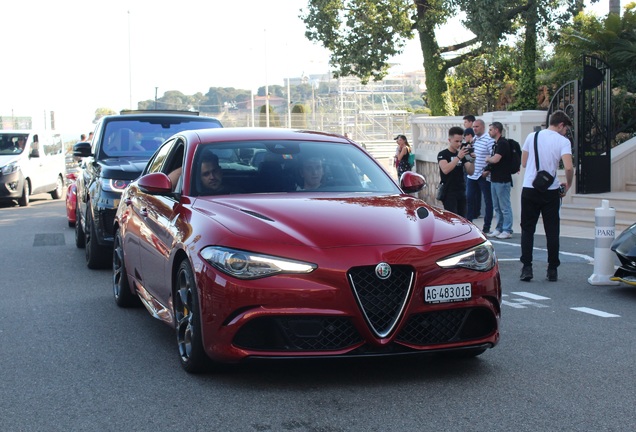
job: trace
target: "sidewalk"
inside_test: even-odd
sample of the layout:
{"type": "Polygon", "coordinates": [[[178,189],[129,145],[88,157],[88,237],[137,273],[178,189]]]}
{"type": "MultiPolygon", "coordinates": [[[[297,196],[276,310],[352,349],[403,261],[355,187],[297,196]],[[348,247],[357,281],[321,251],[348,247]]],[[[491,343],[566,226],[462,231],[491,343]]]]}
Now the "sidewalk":
{"type": "MultiPolygon", "coordinates": [[[[560,236],[565,237],[587,239],[595,239],[595,229],[593,228],[569,225],[565,225],[561,222],[560,231],[560,236]]],[[[545,231],[542,222],[541,217],[538,222],[535,234],[538,235],[545,235],[545,231]]],[[[479,228],[483,227],[483,218],[474,219],[473,223],[479,228]]],[[[515,234],[520,234],[522,229],[518,226],[513,228],[515,234]]],[[[620,234],[618,231],[616,235],[620,234]]],[[[495,222],[496,218],[492,221],[495,222]]]]}

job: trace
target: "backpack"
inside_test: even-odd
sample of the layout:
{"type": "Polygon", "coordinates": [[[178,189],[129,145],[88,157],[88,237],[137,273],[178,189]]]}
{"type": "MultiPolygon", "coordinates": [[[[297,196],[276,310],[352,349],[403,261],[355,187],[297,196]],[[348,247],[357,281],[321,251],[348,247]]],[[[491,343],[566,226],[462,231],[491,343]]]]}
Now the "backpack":
{"type": "Polygon", "coordinates": [[[522,153],[520,145],[516,140],[511,139],[507,139],[510,145],[511,160],[509,168],[509,172],[512,174],[515,174],[519,172],[521,167],[521,153],[522,153]]]}
{"type": "Polygon", "coordinates": [[[408,161],[409,165],[412,167],[415,163],[415,154],[411,152],[409,152],[408,161]]]}

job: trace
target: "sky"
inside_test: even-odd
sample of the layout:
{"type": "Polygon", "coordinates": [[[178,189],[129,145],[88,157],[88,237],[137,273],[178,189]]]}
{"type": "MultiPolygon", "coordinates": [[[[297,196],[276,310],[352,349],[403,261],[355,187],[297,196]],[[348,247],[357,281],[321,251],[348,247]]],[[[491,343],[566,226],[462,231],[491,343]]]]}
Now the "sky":
{"type": "MultiPolygon", "coordinates": [[[[206,93],[210,87],[231,87],[254,90],[263,85],[285,85],[286,78],[328,72],[329,51],[304,38],[305,26],[299,17],[308,0],[243,0],[239,1],[181,0],[176,4],[150,0],[112,0],[105,2],[62,0],[47,2],[40,0],[20,0],[3,3],[3,23],[0,29],[3,71],[0,75],[0,116],[33,116],[34,127],[49,127],[50,112],[55,111],[56,130],[88,132],[94,128],[92,122],[96,108],[135,109],[137,101],[159,98],[167,91],[178,90],[185,94],[206,93]]],[[[422,69],[422,54],[416,38],[409,42],[403,54],[393,59],[393,74],[422,69]]],[[[455,22],[437,31],[442,44],[463,41],[470,34],[455,22]]],[[[599,14],[606,14],[608,1],[602,0],[603,5],[595,8],[599,14]]]]}

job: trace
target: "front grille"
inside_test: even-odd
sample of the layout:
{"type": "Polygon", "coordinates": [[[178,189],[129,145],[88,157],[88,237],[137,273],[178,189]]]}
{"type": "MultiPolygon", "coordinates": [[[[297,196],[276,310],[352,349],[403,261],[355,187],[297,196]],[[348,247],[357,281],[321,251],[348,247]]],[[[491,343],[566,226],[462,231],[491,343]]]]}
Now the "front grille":
{"type": "Polygon", "coordinates": [[[108,209],[109,210],[103,210],[101,213],[102,226],[104,231],[104,237],[113,237],[114,235],[113,227],[116,210],[112,210],[108,209]]]}
{"type": "Polygon", "coordinates": [[[284,317],[265,317],[254,319],[241,328],[237,333],[233,342],[236,346],[251,350],[282,351],[329,351],[345,349],[363,341],[348,317],[290,316],[284,317]]]}
{"type": "Polygon", "coordinates": [[[397,336],[396,341],[416,345],[431,345],[464,341],[486,337],[493,333],[497,327],[496,317],[487,308],[462,308],[417,314],[410,317],[407,323],[397,336]]]}
{"type": "Polygon", "coordinates": [[[383,280],[376,276],[375,266],[352,268],[349,272],[349,278],[359,305],[369,325],[375,334],[380,337],[386,337],[394,328],[402,314],[410,293],[413,282],[413,268],[408,266],[392,266],[390,275],[387,279],[383,280]]]}

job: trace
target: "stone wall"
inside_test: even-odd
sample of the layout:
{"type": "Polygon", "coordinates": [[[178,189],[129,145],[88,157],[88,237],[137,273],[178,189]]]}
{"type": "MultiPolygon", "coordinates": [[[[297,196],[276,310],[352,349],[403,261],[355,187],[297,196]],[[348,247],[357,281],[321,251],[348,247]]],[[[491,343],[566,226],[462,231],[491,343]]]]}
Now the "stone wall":
{"type": "MultiPolygon", "coordinates": [[[[436,117],[415,115],[411,116],[412,138],[411,142],[416,158],[416,171],[427,178],[427,187],[420,192],[419,197],[433,205],[442,206],[441,202],[435,201],[435,193],[440,179],[437,161],[437,153],[447,147],[448,141],[448,131],[450,127],[457,126],[463,127],[463,116],[445,117],[436,117]]],[[[546,111],[533,111],[505,112],[489,112],[477,117],[485,122],[486,126],[497,120],[504,125],[504,136],[514,139],[523,146],[526,137],[537,128],[546,128],[546,111]]],[[[520,231],[519,225],[520,219],[520,201],[524,168],[522,168],[521,173],[513,176],[513,187],[511,193],[511,199],[513,211],[513,226],[516,232],[520,231]]]]}

